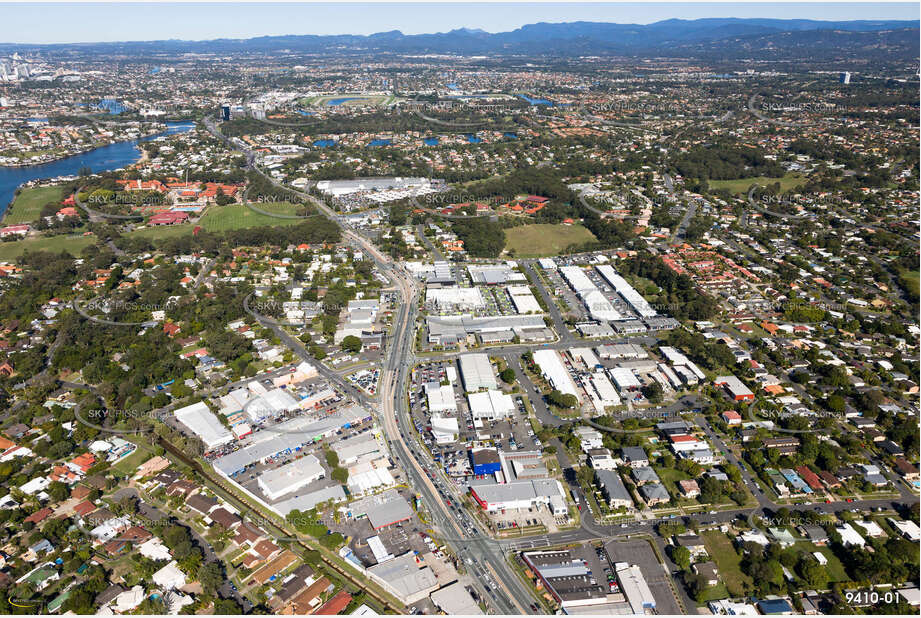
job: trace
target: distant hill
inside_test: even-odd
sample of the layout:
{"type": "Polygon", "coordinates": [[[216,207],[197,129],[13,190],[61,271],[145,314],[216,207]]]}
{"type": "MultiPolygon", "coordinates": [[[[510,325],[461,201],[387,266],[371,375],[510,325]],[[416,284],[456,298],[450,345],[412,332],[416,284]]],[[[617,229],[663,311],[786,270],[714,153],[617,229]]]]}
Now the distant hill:
{"type": "Polygon", "coordinates": [[[809,53],[827,60],[842,55],[880,56],[917,59],[919,47],[919,21],[834,21],[714,18],[693,20],[670,19],[646,25],[591,22],[543,23],[530,24],[509,32],[493,33],[470,29],[458,29],[442,33],[406,35],[396,30],[369,35],[293,35],[202,41],[163,40],[159,41],[43,45],[0,44],[0,51],[78,50],[106,54],[281,52],[328,54],[357,53],[403,53],[578,56],[599,55],[690,57],[718,56],[725,59],[766,55],[775,59],[809,59],[809,53]]]}

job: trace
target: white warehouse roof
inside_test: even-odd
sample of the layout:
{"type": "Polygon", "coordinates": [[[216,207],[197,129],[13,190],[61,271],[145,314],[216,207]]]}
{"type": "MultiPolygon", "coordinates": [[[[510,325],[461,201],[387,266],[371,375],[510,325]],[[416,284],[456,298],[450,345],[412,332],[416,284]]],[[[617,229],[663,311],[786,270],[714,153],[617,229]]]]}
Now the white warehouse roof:
{"type": "Polygon", "coordinates": [[[209,450],[230,442],[234,440],[233,434],[220,423],[205,403],[201,401],[175,411],[175,417],[199,437],[209,450]]]}

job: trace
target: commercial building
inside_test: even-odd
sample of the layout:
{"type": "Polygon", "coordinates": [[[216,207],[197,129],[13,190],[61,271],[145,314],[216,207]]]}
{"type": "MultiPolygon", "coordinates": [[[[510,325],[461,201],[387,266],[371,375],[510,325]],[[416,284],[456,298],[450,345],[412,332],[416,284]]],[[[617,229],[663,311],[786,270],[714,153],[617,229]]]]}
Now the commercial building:
{"type": "Polygon", "coordinates": [[[476,336],[485,342],[511,342],[517,337],[524,341],[549,340],[553,338],[552,331],[547,327],[543,317],[539,315],[514,315],[510,316],[477,317],[463,316],[426,316],[429,343],[434,345],[455,346],[469,336],[476,336]]]}
{"type": "Polygon", "coordinates": [[[493,474],[501,470],[501,461],[498,452],[494,449],[483,448],[479,449],[472,449],[469,454],[473,474],[479,476],[493,474]]]}
{"type": "Polygon", "coordinates": [[[454,413],[458,410],[453,387],[449,384],[443,385],[438,382],[427,382],[424,386],[424,390],[426,394],[429,413],[438,413],[449,412],[454,413]]]}
{"type": "Polygon", "coordinates": [[[199,402],[179,409],[174,412],[175,418],[199,437],[208,450],[232,442],[234,438],[233,434],[219,421],[204,402],[199,402]]]}
{"type": "Polygon", "coordinates": [[[520,480],[502,484],[483,484],[470,486],[471,494],[476,501],[485,511],[492,512],[502,510],[530,508],[543,505],[548,506],[554,515],[568,515],[568,509],[564,492],[559,480],[549,479],[540,479],[520,480]]]}
{"type": "Polygon", "coordinates": [[[511,396],[503,393],[497,390],[489,390],[489,391],[473,393],[468,394],[468,401],[471,415],[475,421],[487,420],[492,421],[503,419],[511,416],[515,409],[514,401],[511,396]]]}
{"type": "Polygon", "coordinates": [[[390,591],[405,604],[412,604],[425,598],[431,593],[438,589],[437,578],[428,566],[420,568],[413,553],[408,551],[406,554],[368,568],[366,572],[371,575],[373,579],[390,591]]]}
{"type": "Polygon", "coordinates": [[[498,386],[491,363],[487,354],[478,354],[466,354],[459,357],[459,367],[461,376],[466,392],[471,393],[486,389],[496,389],[498,386]]]}
{"type": "Polygon", "coordinates": [[[479,288],[446,287],[448,288],[426,288],[426,303],[431,303],[435,309],[442,313],[455,313],[470,312],[487,307],[479,288]]]}
{"type": "Polygon", "coordinates": [[[431,433],[437,445],[449,444],[457,441],[459,433],[459,425],[458,418],[433,415],[430,420],[431,433]]]}
{"type": "Polygon", "coordinates": [[[273,501],[277,500],[284,495],[296,491],[325,476],[325,471],[317,458],[313,455],[308,455],[272,470],[264,472],[257,477],[258,485],[267,498],[273,501]]]}
{"type": "Polygon", "coordinates": [[[430,595],[434,604],[444,612],[447,616],[471,615],[482,615],[483,613],[479,606],[468,591],[462,582],[456,582],[434,592],[430,595]]]}

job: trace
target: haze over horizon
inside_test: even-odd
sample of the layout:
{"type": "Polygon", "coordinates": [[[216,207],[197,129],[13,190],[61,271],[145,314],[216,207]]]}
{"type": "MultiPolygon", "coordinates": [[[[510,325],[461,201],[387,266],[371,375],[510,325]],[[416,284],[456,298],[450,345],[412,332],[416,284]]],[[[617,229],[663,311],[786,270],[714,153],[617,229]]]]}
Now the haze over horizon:
{"type": "Polygon", "coordinates": [[[527,11],[522,10],[522,3],[265,3],[182,3],[160,4],[142,3],[4,4],[5,26],[0,26],[0,44],[54,44],[166,40],[171,39],[200,41],[220,38],[243,39],[265,36],[350,34],[365,35],[394,30],[407,34],[437,33],[462,28],[481,29],[491,33],[510,31],[532,23],[587,21],[643,25],[669,19],[740,18],[806,19],[826,21],[874,20],[919,20],[918,3],[785,3],[783,14],[778,15],[776,3],[572,3],[527,3],[527,11]],[[92,30],[74,28],[74,23],[93,23],[92,30]],[[28,23],[41,23],[41,28],[24,28],[28,23]]]}

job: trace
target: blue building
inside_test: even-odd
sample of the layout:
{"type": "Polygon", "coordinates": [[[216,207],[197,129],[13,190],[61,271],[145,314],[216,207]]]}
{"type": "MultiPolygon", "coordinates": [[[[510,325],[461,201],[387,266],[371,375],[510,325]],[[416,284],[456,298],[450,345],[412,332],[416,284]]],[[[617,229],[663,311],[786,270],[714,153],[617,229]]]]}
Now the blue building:
{"type": "Polygon", "coordinates": [[[501,470],[501,462],[497,450],[484,448],[482,449],[476,449],[469,452],[472,470],[475,475],[484,475],[493,474],[501,470]]]}

